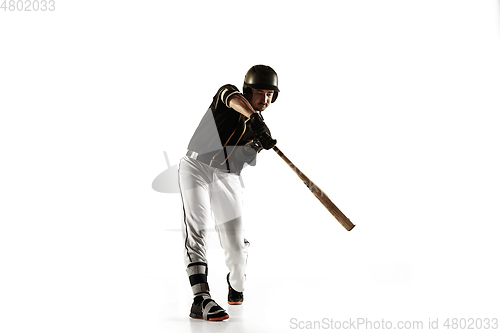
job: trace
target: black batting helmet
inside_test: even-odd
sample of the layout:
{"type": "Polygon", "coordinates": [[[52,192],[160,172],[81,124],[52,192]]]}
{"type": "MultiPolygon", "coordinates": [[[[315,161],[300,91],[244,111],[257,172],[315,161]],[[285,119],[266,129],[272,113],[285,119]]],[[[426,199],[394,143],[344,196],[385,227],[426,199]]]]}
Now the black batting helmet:
{"type": "Polygon", "coordinates": [[[243,93],[251,96],[251,89],[249,88],[258,89],[273,90],[274,92],[273,97],[271,102],[273,103],[277,99],[279,91],[278,86],[278,78],[277,74],[271,67],[264,65],[256,65],[249,69],[245,76],[243,87],[243,93]]]}

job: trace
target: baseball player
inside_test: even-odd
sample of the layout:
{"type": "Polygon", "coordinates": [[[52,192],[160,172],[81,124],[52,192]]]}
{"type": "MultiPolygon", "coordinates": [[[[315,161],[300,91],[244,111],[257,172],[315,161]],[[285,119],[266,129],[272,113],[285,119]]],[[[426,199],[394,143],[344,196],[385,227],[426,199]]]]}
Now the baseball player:
{"type": "Polygon", "coordinates": [[[208,269],[206,255],[208,230],[213,220],[224,252],[226,265],[229,270],[227,277],[228,289],[228,303],[232,305],[242,304],[249,242],[244,238],[242,215],[242,185],[241,172],[246,165],[255,165],[257,153],[264,149],[269,151],[276,143],[262,117],[262,112],[272,103],[276,101],[279,92],[277,74],[271,67],[263,65],[255,65],[247,72],[244,81],[242,94],[234,85],[224,85],[218,91],[196,130],[189,144],[187,154],[179,162],[179,184],[184,214],[182,230],[184,241],[184,256],[187,272],[194,296],[190,317],[214,321],[226,320],[230,316],[211,297],[207,279],[208,269]]]}

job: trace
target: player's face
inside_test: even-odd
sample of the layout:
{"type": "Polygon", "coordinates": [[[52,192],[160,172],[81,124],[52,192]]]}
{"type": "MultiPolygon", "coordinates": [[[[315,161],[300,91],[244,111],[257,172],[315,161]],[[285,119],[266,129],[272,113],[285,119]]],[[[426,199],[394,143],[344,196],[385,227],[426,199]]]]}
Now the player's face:
{"type": "Polygon", "coordinates": [[[255,110],[260,111],[264,111],[271,103],[274,92],[273,90],[253,89],[252,92],[252,96],[250,102],[250,103],[255,110]]]}

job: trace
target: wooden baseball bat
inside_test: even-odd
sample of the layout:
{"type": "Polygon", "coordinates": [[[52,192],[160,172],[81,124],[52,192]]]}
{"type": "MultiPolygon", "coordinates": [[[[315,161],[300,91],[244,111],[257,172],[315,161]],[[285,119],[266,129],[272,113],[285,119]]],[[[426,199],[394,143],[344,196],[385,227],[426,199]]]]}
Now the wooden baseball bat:
{"type": "Polygon", "coordinates": [[[283,159],[305,184],[314,195],[325,207],[338,221],[348,232],[355,226],[340,210],[328,197],[324,192],[305,175],[285,156],[282,151],[275,146],[273,148],[279,156],[283,159]]]}

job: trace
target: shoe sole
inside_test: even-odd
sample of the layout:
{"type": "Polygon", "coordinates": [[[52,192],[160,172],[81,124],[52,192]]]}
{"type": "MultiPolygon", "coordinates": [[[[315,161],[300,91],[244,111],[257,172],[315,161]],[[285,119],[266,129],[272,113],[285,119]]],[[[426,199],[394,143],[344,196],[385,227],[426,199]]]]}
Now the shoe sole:
{"type": "Polygon", "coordinates": [[[241,302],[229,302],[228,300],[228,304],[233,305],[240,305],[243,303],[241,302]]]}
{"type": "MultiPolygon", "coordinates": [[[[221,321],[225,320],[229,318],[229,315],[226,315],[222,317],[213,318],[209,318],[208,321],[221,321]]],[[[194,316],[190,315],[191,318],[196,319],[204,320],[204,318],[196,316],[194,316]]]]}

